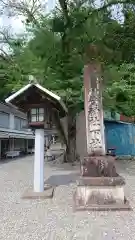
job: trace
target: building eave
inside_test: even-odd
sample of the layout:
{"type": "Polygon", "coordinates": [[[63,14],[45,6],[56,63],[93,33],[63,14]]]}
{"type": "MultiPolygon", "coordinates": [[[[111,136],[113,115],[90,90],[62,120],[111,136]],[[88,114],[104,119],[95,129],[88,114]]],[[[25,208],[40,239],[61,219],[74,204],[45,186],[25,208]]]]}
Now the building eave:
{"type": "Polygon", "coordinates": [[[65,112],[66,114],[68,111],[65,105],[60,96],[57,95],[53,93],[47,89],[41,86],[40,84],[36,83],[30,83],[28,84],[27,85],[23,87],[19,90],[7,98],[5,100],[6,103],[12,105],[10,106],[15,106],[12,103],[13,100],[27,90],[33,86],[34,86],[39,89],[39,90],[43,92],[52,98],[56,101],[59,102],[59,103],[65,112]]]}

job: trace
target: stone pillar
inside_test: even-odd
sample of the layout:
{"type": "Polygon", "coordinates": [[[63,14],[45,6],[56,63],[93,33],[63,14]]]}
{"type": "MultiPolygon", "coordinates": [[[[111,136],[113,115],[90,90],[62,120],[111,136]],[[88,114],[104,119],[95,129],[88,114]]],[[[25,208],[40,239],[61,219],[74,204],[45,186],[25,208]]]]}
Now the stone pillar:
{"type": "Polygon", "coordinates": [[[87,148],[87,151],[88,155],[105,155],[105,148],[104,127],[103,116],[102,95],[101,82],[100,71],[100,67],[96,64],[92,63],[84,67],[84,81],[85,101],[85,107],[86,127],[87,148]]]}
{"type": "Polygon", "coordinates": [[[44,190],[44,129],[36,129],[35,132],[35,151],[34,168],[34,192],[43,192],[44,190]]]}
{"type": "Polygon", "coordinates": [[[125,182],[123,178],[117,174],[114,162],[114,158],[111,156],[106,156],[105,153],[104,127],[103,120],[102,92],[101,88],[100,67],[96,64],[92,63],[85,67],[84,72],[85,105],[86,124],[87,146],[87,150],[88,156],[84,158],[81,164],[81,177],[77,181],[77,188],[74,195],[75,206],[76,210],[124,210],[131,210],[129,204],[124,195],[124,188],[125,182]]]}

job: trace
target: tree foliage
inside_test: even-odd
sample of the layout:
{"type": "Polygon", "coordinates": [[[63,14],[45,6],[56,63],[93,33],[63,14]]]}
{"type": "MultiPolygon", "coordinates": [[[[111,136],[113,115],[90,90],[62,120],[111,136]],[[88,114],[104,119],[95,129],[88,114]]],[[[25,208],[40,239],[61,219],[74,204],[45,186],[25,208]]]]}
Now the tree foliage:
{"type": "MultiPolygon", "coordinates": [[[[9,32],[1,31],[1,43],[7,44],[7,48],[2,48],[0,52],[0,97],[2,99],[12,92],[16,90],[27,83],[28,79],[28,75],[34,75],[41,84],[47,88],[59,94],[65,102],[68,108],[68,152],[71,153],[75,148],[75,126],[74,115],[83,109],[83,69],[85,64],[92,60],[100,62],[102,66],[103,87],[103,98],[104,108],[115,110],[130,116],[135,114],[135,92],[134,88],[135,82],[134,78],[135,72],[134,56],[135,48],[135,14],[133,9],[134,5],[134,0],[115,0],[103,1],[102,5],[97,7],[94,0],[59,0],[59,3],[51,14],[46,15],[43,7],[40,1],[34,0],[29,1],[19,0],[15,1],[11,0],[8,1],[2,0],[3,5],[2,12],[5,10],[11,15],[23,15],[24,21],[28,36],[12,36],[9,32]],[[123,22],[118,21],[118,16],[114,19],[111,9],[112,6],[121,6],[123,14],[123,22]],[[91,46],[96,46],[97,51],[92,51],[91,46]]],[[[75,159],[72,153],[69,159],[75,159]]]]}
{"type": "Polygon", "coordinates": [[[2,49],[1,50],[0,62],[1,66],[0,72],[1,80],[0,84],[5,87],[1,91],[1,99],[9,92],[15,90],[26,83],[28,74],[33,74],[45,86],[61,95],[65,101],[69,109],[73,114],[83,108],[83,70],[84,64],[92,58],[96,58],[96,60],[100,61],[103,67],[104,89],[104,102],[105,107],[114,108],[126,114],[133,114],[134,109],[132,105],[134,93],[132,86],[134,85],[134,71],[135,31],[135,15],[130,6],[135,1],[111,1],[105,2],[98,8],[95,6],[93,1],[73,1],[59,0],[59,4],[51,15],[45,16],[43,10],[43,6],[37,1],[31,0],[31,4],[22,0],[15,2],[11,0],[9,2],[3,1],[3,9],[8,9],[11,15],[18,14],[24,15],[26,28],[29,35],[30,39],[21,36],[12,36],[7,32],[1,31],[1,42],[8,44],[8,52],[2,49]],[[121,23],[112,17],[111,11],[108,7],[119,3],[124,3],[123,12],[124,21],[121,23]],[[98,53],[95,57],[89,50],[90,43],[96,45],[98,53]],[[124,95],[129,95],[125,99],[124,95]]]}

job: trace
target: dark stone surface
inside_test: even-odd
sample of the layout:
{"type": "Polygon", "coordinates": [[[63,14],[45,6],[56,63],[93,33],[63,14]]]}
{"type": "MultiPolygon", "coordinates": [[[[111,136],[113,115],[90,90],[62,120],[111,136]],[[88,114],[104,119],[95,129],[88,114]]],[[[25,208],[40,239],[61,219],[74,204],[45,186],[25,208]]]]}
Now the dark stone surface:
{"type": "Polygon", "coordinates": [[[101,176],[108,177],[117,177],[118,175],[116,171],[115,162],[115,158],[111,156],[87,156],[89,157],[85,157],[83,161],[81,163],[81,175],[84,177],[103,177],[101,176]]]}
{"type": "Polygon", "coordinates": [[[77,179],[77,185],[80,186],[120,186],[125,185],[125,181],[124,178],[119,175],[116,177],[80,177],[78,181],[77,179]]]}

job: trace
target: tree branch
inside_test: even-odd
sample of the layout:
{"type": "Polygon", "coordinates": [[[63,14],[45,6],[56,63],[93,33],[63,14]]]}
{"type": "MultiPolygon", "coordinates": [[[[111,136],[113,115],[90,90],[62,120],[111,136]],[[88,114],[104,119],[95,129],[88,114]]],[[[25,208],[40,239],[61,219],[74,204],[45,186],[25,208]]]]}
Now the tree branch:
{"type": "Polygon", "coordinates": [[[106,4],[105,4],[102,6],[96,9],[92,9],[94,10],[90,9],[90,10],[85,18],[80,21],[80,22],[75,25],[75,27],[77,27],[81,26],[81,24],[85,23],[89,18],[90,17],[95,14],[101,12],[99,11],[103,11],[108,8],[115,5],[122,4],[131,4],[135,5],[135,1],[133,0],[112,0],[110,1],[106,4]]]}
{"type": "Polygon", "coordinates": [[[60,5],[64,15],[66,22],[67,24],[69,21],[68,8],[67,4],[67,0],[59,0],[60,5]]]}
{"type": "Polygon", "coordinates": [[[12,16],[17,15],[22,15],[26,18],[29,23],[32,22],[39,27],[39,23],[37,19],[40,12],[41,15],[42,3],[38,0],[25,0],[27,1],[21,0],[15,0],[17,1],[11,0],[7,0],[7,2],[3,0],[2,0],[2,4],[6,11],[6,15],[12,16]]]}
{"type": "Polygon", "coordinates": [[[0,58],[1,58],[7,62],[13,62],[11,57],[1,48],[0,51],[0,58]]]}

